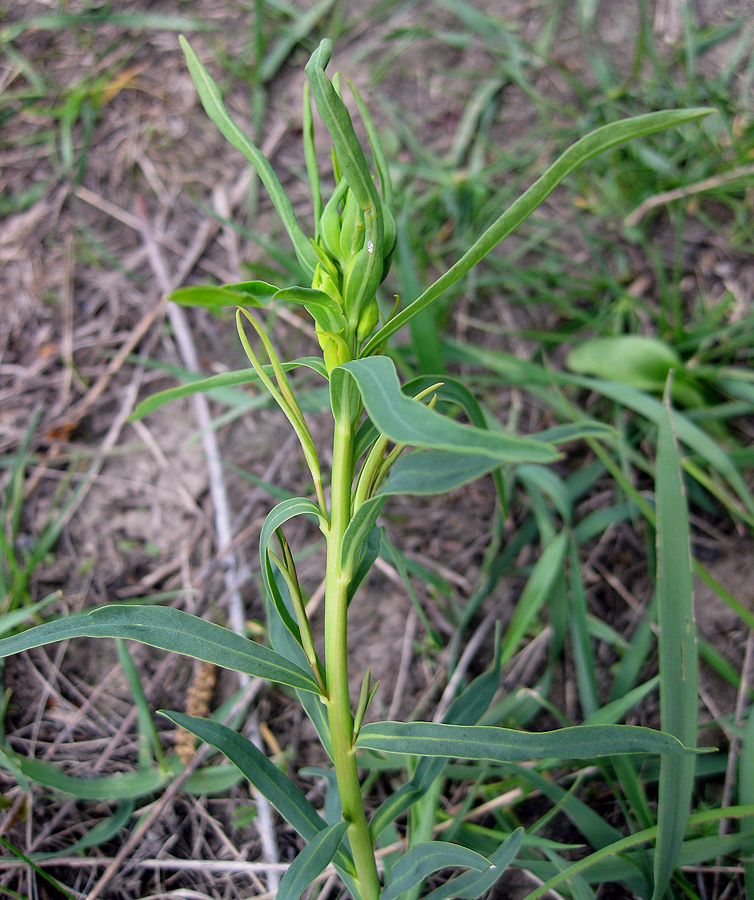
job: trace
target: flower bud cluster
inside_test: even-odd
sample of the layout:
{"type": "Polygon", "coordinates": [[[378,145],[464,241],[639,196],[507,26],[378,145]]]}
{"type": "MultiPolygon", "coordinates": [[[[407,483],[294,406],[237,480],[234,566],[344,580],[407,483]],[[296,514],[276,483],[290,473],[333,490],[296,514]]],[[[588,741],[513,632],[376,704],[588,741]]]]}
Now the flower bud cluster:
{"type": "Polygon", "coordinates": [[[322,212],[317,231],[317,239],[312,242],[319,261],[312,282],[312,287],[328,295],[344,314],[345,327],[339,332],[325,331],[318,325],[316,330],[328,372],[335,366],[349,361],[378,324],[380,316],[375,294],[379,285],[387,274],[396,239],[395,222],[390,210],[380,200],[380,210],[361,208],[344,177],[340,177],[338,185],[322,212]]]}

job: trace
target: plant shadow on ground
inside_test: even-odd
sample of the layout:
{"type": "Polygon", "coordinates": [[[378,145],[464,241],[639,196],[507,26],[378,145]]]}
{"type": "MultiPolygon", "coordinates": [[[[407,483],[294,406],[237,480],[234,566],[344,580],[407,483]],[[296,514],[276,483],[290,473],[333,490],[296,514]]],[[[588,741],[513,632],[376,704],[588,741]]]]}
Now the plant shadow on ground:
{"type": "MultiPolygon", "coordinates": [[[[171,288],[185,282],[290,276],[297,263],[242,160],[201,116],[176,36],[199,24],[206,60],[219,68],[231,107],[272,160],[287,188],[299,174],[301,63],[325,32],[337,38],[337,63],[369,98],[389,146],[407,236],[390,289],[409,301],[444,260],[452,260],[555,152],[590,127],[649,107],[714,104],[722,111],[713,128],[610,154],[574,177],[432,317],[408,333],[396,357],[405,374],[441,367],[464,374],[493,412],[527,434],[558,423],[551,396],[501,375],[512,360],[565,372],[566,351],[581,340],[636,330],[665,340],[689,371],[750,363],[754,274],[749,229],[753,141],[751,32],[739,27],[747,5],[698,3],[702,21],[665,22],[667,44],[651,29],[660,19],[650,4],[434,4],[322,5],[318,19],[279,7],[260,18],[243,5],[204,2],[155,17],[134,3],[130,22],[77,3],[71,15],[35,20],[37,5],[18,2],[3,16],[0,157],[2,167],[0,270],[6,327],[0,337],[0,449],[4,490],[16,474],[20,494],[4,493],[2,524],[21,560],[28,560],[62,510],[59,534],[35,563],[23,602],[38,602],[59,590],[39,617],[149,595],[224,622],[228,585],[216,555],[213,510],[193,407],[185,398],[140,423],[125,422],[137,399],[184,378],[186,366],[164,321],[162,259],[171,288]],[[37,410],[43,411],[21,467],[17,458],[37,410]],[[680,189],[681,199],[653,206],[653,198],[680,189]]],[[[488,616],[506,623],[549,534],[563,517],[547,486],[531,479],[516,486],[501,545],[512,549],[503,566],[487,555],[495,491],[487,479],[453,493],[452,502],[403,500],[386,507],[385,523],[408,568],[415,606],[395,564],[382,562],[354,613],[352,653],[383,679],[378,712],[429,717],[442,696],[455,635],[480,636],[468,675],[484,670],[492,652],[488,616]]],[[[245,862],[262,858],[256,810],[245,786],[217,765],[218,793],[187,792],[168,802],[137,845],[126,843],[171,779],[134,798],[71,799],[36,782],[28,794],[1,768],[2,834],[26,855],[62,851],[62,859],[43,870],[79,896],[142,897],[192,890],[207,896],[243,896],[268,890],[265,874],[245,862]],[[125,846],[128,859],[98,888],[98,879],[125,846]],[[95,833],[84,861],[70,848],[95,833]]],[[[6,661],[4,739],[12,749],[86,778],[133,770],[152,750],[133,695],[143,688],[145,708],[184,708],[194,671],[186,660],[131,647],[137,678],[130,680],[113,645],[83,641],[6,661]]],[[[652,427],[614,400],[574,385],[558,385],[570,401],[622,429],[626,486],[599,469],[592,449],[573,447],[556,471],[572,488],[574,518],[585,533],[580,545],[600,701],[605,703],[628,656],[626,641],[641,641],[652,584],[654,534],[630,502],[651,491],[652,427]]],[[[278,415],[248,391],[229,389],[212,398],[231,503],[233,543],[251,630],[263,625],[254,549],[274,487],[300,494],[308,480],[278,415]]],[[[740,731],[741,711],[736,709],[749,624],[708,586],[700,586],[702,743],[726,748],[740,731]]],[[[695,555],[745,609],[754,605],[749,574],[751,512],[714,470],[702,484],[688,472],[695,555]]],[[[505,723],[546,727],[583,718],[573,653],[551,658],[547,637],[559,628],[545,613],[531,627],[535,639],[507,665],[503,684],[516,700],[499,712],[505,723]],[[549,709],[535,700],[549,681],[549,709]]],[[[751,463],[751,394],[746,383],[723,384],[708,372],[697,385],[704,401],[689,413],[747,471],[751,463]]],[[[264,748],[282,765],[294,758],[316,768],[325,764],[310,726],[284,694],[264,691],[255,701],[264,748]]],[[[483,847],[486,832],[541,820],[543,838],[582,844],[583,836],[529,783],[511,812],[493,809],[467,827],[467,839],[483,847]]],[[[243,365],[232,324],[199,311],[191,323],[201,369],[210,374],[243,365]]],[[[741,891],[740,873],[700,869],[686,874],[688,891],[729,898],[741,891]]],[[[282,356],[305,355],[313,345],[302,319],[280,310],[274,335],[282,356]]],[[[699,778],[696,806],[718,805],[733,778],[720,760],[699,778]]],[[[31,897],[42,876],[15,858],[0,864],[1,887],[31,897]]],[[[600,815],[620,829],[626,822],[615,794],[601,780],[583,794],[600,815]]],[[[323,556],[316,550],[299,567],[315,606],[323,556]]],[[[276,823],[280,860],[290,861],[299,847],[293,831],[276,823]]],[[[453,774],[449,811],[462,807],[470,784],[462,769],[453,774]]],[[[657,725],[657,702],[651,695],[631,713],[633,723],[657,725]]],[[[478,787],[490,799],[520,784],[517,774],[478,787]]],[[[238,685],[221,672],[212,708],[234,697],[238,685]]],[[[327,795],[321,776],[304,785],[317,807],[327,795]]],[[[323,397],[312,389],[307,410],[316,431],[323,397]]],[[[647,643],[641,682],[657,672],[653,648],[647,643]]],[[[499,896],[532,890],[521,874],[499,896]]],[[[375,806],[389,774],[373,773],[375,806]]],[[[164,722],[156,725],[167,753],[173,736],[164,722]]],[[[291,529],[290,544],[304,547],[310,535],[291,529]]],[[[601,889],[600,898],[629,896],[618,886],[601,889]]]]}

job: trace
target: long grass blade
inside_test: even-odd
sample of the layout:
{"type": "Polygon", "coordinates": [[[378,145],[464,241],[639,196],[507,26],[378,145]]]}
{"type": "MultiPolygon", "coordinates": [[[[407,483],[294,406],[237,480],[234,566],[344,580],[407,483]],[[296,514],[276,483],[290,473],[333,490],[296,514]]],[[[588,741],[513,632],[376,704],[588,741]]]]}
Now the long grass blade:
{"type": "MultiPolygon", "coordinates": [[[[665,398],[666,414],[660,422],[656,469],[658,575],[657,580],[661,727],[684,743],[695,743],[697,734],[697,693],[698,689],[696,631],[693,614],[693,588],[688,511],[682,483],[680,460],[672,429],[668,385],[665,398]]],[[[654,865],[654,881],[653,900],[660,900],[669,884],[686,831],[693,788],[695,760],[693,756],[679,759],[662,756],[660,769],[658,823],[659,830],[654,865]]]]}

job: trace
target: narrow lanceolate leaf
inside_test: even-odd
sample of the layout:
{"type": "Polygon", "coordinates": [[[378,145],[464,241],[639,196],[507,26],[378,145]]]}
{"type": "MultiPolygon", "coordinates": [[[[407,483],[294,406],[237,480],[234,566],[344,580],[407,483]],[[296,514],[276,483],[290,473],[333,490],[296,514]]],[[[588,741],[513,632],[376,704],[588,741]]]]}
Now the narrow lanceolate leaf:
{"type": "MultiPolygon", "coordinates": [[[[153,394],[137,405],[129,420],[137,420],[142,418],[166,404],[180,398],[198,393],[205,393],[252,383],[259,381],[259,377],[253,368],[247,368],[236,371],[225,372],[205,378],[200,378],[167,390],[153,394]]],[[[327,372],[321,357],[305,357],[282,364],[282,368],[287,372],[298,367],[306,367],[327,379],[327,372]]],[[[262,367],[266,371],[272,372],[271,367],[262,367]]],[[[265,396],[264,403],[269,402],[265,396]]]]}
{"type": "Polygon", "coordinates": [[[503,762],[516,762],[533,758],[587,759],[601,756],[631,753],[654,754],[664,753],[685,755],[700,752],[682,744],[677,738],[659,731],[637,726],[607,725],[569,727],[547,732],[531,733],[490,726],[466,726],[421,722],[403,723],[390,721],[363,725],[355,745],[364,749],[411,755],[448,757],[503,762]]]}
{"type": "Polygon", "coordinates": [[[133,799],[154,793],[164,786],[167,776],[156,767],[111,775],[95,777],[79,777],[63,772],[53,765],[43,760],[28,758],[7,751],[7,757],[25,777],[37,784],[57,790],[79,799],[98,800],[122,800],[133,799]]]}
{"type": "Polygon", "coordinates": [[[309,241],[297,222],[293,207],[270,164],[229,115],[223,103],[219,89],[186,40],[181,35],[179,42],[188,62],[188,67],[204,108],[208,115],[226,139],[243,154],[255,169],[266,189],[293,243],[298,259],[309,275],[313,275],[317,263],[317,259],[309,241]]]}
{"type": "Polygon", "coordinates": [[[451,451],[486,457],[493,460],[506,461],[551,462],[558,457],[557,451],[548,445],[530,438],[522,438],[461,424],[429,408],[421,402],[408,398],[402,393],[395,367],[391,360],[383,356],[375,356],[368,359],[359,359],[334,368],[331,373],[331,392],[336,392],[350,382],[357,387],[370,418],[378,430],[393,441],[419,447],[451,451]]]}
{"type": "Polygon", "coordinates": [[[423,900],[449,900],[449,898],[462,898],[462,900],[476,900],[490,890],[503,874],[518,853],[523,839],[523,829],[519,828],[515,830],[497,850],[489,858],[490,866],[482,872],[470,870],[442,885],[424,896],[423,900]]]}
{"type": "Polygon", "coordinates": [[[490,861],[480,854],[467,848],[447,842],[431,841],[411,847],[392,868],[390,882],[380,896],[382,900],[396,900],[404,894],[421,885],[428,876],[446,867],[459,867],[470,868],[480,872],[490,867],[490,861]]]}
{"type": "MultiPolygon", "coordinates": [[[[666,387],[666,415],[660,420],[656,469],[658,599],[660,698],[661,727],[684,743],[696,743],[698,694],[696,632],[693,614],[693,583],[688,512],[682,484],[680,461],[672,430],[669,406],[669,391],[666,387]]],[[[668,887],[686,831],[694,782],[695,758],[676,759],[663,756],[660,768],[657,845],[654,862],[654,883],[653,900],[660,900],[668,887]]]]}
{"type": "Polygon", "coordinates": [[[403,494],[412,495],[429,495],[444,494],[461,486],[475,480],[499,467],[500,462],[485,456],[470,456],[463,453],[448,451],[417,450],[400,457],[392,467],[387,481],[379,489],[379,495],[403,494]]]}
{"type": "Polygon", "coordinates": [[[317,505],[305,498],[290,498],[276,505],[266,518],[260,536],[260,564],[267,596],[272,600],[283,623],[300,646],[301,638],[299,628],[283,602],[280,593],[273,583],[273,575],[272,568],[267,552],[269,543],[278,528],[294,517],[305,516],[322,523],[322,515],[317,505]]]}
{"type": "Polygon", "coordinates": [[[348,827],[348,823],[341,821],[319,832],[295,859],[281,880],[276,896],[276,900],[298,900],[304,892],[332,860],[339,847],[348,827]]]}
{"type": "Polygon", "coordinates": [[[157,648],[182,654],[223,667],[319,694],[319,689],[310,675],[278,653],[220,626],[172,608],[134,605],[113,605],[70,616],[31,628],[22,633],[0,640],[0,658],[35,647],[76,637],[104,637],[132,639],[157,648]]]}
{"type": "Polygon", "coordinates": [[[180,305],[192,307],[198,306],[216,310],[232,307],[244,306],[265,307],[277,292],[278,288],[265,282],[246,282],[241,284],[231,284],[219,286],[191,286],[179,289],[168,295],[167,299],[180,305]]]}
{"type": "Polygon", "coordinates": [[[582,138],[565,151],[545,173],[494,222],[456,263],[411,304],[399,313],[374,335],[362,350],[362,356],[370,356],[388,338],[439,297],[452,285],[467,273],[498,244],[528,218],[566,176],[584,162],[611,148],[632,139],[644,136],[706,116],[713,110],[698,108],[694,109],[662,111],[643,115],[605,125],[582,138]]]}
{"type": "MultiPolygon", "coordinates": [[[[272,805],[280,814],[305,840],[310,841],[327,828],[327,824],[307,799],[301,790],[250,741],[230,728],[217,722],[172,711],[162,711],[165,716],[200,739],[214,747],[228,758],[272,805]]],[[[347,851],[340,847],[334,860],[349,873],[354,873],[353,863],[347,851]]]]}

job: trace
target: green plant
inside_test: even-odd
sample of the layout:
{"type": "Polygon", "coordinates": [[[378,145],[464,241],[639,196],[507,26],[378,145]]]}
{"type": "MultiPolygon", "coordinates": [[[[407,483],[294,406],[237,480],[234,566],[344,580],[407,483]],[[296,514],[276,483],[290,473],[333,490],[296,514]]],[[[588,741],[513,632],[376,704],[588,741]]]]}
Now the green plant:
{"type": "MultiPolygon", "coordinates": [[[[489,670],[472,681],[450,704],[441,722],[364,722],[377,687],[364,671],[354,711],[347,667],[348,608],[386,538],[376,520],[390,496],[441,494],[492,471],[527,467],[530,480],[559,458],[558,444],[581,438],[609,438],[610,430],[594,422],[561,425],[532,438],[519,437],[489,423],[466,386],[456,379],[422,377],[402,386],[387,350],[390,337],[438,299],[506,237],[582,162],[625,141],[700,118],[708,111],[699,109],[652,113],[605,126],[581,139],[479,237],[452,267],[404,309],[384,315],[376,299],[397,242],[389,174],[374,124],[358,93],[351,88],[366,130],[379,180],[375,183],[336,81],[325,75],[332,47],[323,41],[307,65],[304,146],[316,222],[312,240],[305,235],[271,166],[226,113],[217,87],[184,40],[189,67],[207,112],[228,140],[253,163],[289,234],[309,284],[285,288],[259,281],[177,291],[172,300],[212,308],[235,307],[239,336],[252,368],[193,383],[144,402],[137,412],[143,416],[174,396],[254,381],[264,386],[297,434],[312,481],[312,496],[285,499],[269,513],[260,538],[260,562],[268,610],[271,648],[171,607],[112,606],[62,618],[0,641],[2,656],[53,641],[79,636],[128,638],[276,682],[295,690],[333,763],[340,814],[328,823],[295,784],[245,738],[217,722],[171,712],[167,717],[224,753],[308,843],[282,880],[278,897],[297,897],[332,861],[354,899],[415,898],[428,877],[450,866],[468,870],[429,892],[428,897],[479,897],[495,883],[524,846],[524,834],[513,822],[485,854],[456,841],[432,839],[442,781],[454,758],[491,764],[494,774],[529,758],[589,759],[637,754],[661,754],[659,822],[624,842],[603,828],[594,842],[615,853],[657,837],[652,897],[662,897],[675,869],[688,824],[695,722],[668,713],[667,699],[680,688],[686,709],[696,698],[695,670],[688,664],[680,683],[672,659],[662,675],[666,732],[615,724],[626,713],[623,705],[585,724],[536,733],[478,723],[488,711],[498,687],[501,664],[509,660],[555,581],[568,551],[568,533],[553,537],[533,573],[489,670]],[[299,515],[316,521],[327,542],[324,656],[318,654],[293,556],[282,527],[299,515]],[[310,313],[323,357],[282,361],[261,324],[248,310],[274,303],[295,303],[310,313]],[[321,465],[322,450],[314,441],[288,372],[303,365],[328,382],[332,419],[332,461],[328,491],[321,465]],[[406,782],[368,817],[358,769],[359,762],[408,769],[406,782]],[[317,168],[309,91],[333,142],[334,192],[324,203],[317,168]],[[389,863],[381,880],[375,849],[405,812],[409,819],[406,853],[389,863]],[[460,408],[471,424],[462,424],[441,408],[460,408]]],[[[668,642],[683,625],[686,658],[695,654],[690,605],[688,541],[666,541],[672,520],[685,515],[667,398],[662,417],[662,494],[659,553],[666,568],[660,592],[668,642]],[[686,572],[679,602],[669,600],[668,573],[686,572]]],[[[557,874],[547,886],[580,873],[547,847],[557,874]]],[[[583,828],[598,831],[574,802],[583,828]]],[[[506,500],[503,480],[495,479],[502,503],[506,500]]]]}

